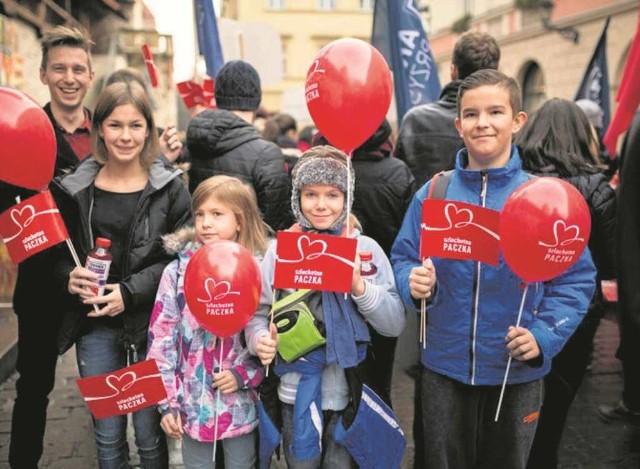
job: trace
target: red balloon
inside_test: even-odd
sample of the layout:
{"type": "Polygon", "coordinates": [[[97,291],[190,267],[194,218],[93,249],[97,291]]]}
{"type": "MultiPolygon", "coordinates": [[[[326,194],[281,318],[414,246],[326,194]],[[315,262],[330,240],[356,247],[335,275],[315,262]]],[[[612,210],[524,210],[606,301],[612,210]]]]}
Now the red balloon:
{"type": "Polygon", "coordinates": [[[261,280],[258,265],[249,250],[232,241],[219,241],[202,246],[191,258],[186,269],[184,283],[186,301],[191,312],[202,327],[217,336],[223,338],[238,333],[248,322],[254,314],[257,307],[261,291],[261,280]]]}
{"type": "Polygon", "coordinates": [[[389,68],[382,54],[369,44],[361,40],[352,38],[344,38],[333,41],[320,50],[308,71],[305,86],[306,103],[311,116],[316,126],[332,145],[349,153],[367,140],[382,123],[390,106],[392,93],[392,82],[389,68]]]}
{"type": "Polygon", "coordinates": [[[44,111],[38,104],[25,94],[15,89],[0,86],[0,140],[2,144],[0,148],[0,180],[13,185],[35,190],[44,190],[53,177],[57,149],[54,130],[50,120],[44,111]]]}
{"type": "Polygon", "coordinates": [[[516,274],[526,282],[546,281],[559,275],[572,266],[578,260],[588,243],[591,225],[589,207],[580,192],[568,182],[553,177],[542,177],[532,179],[518,187],[505,202],[500,215],[500,243],[505,262],[516,274]]]}

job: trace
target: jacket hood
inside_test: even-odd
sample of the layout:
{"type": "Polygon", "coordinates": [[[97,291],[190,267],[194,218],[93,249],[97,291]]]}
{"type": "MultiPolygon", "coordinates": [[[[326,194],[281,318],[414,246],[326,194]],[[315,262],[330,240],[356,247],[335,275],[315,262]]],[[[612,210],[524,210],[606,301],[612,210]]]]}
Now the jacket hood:
{"type": "Polygon", "coordinates": [[[195,227],[191,226],[186,226],[174,232],[165,235],[161,237],[164,250],[169,254],[173,255],[177,254],[186,248],[190,243],[194,243],[196,239],[195,227]]]}
{"type": "Polygon", "coordinates": [[[249,141],[260,139],[261,137],[257,129],[252,125],[231,112],[226,110],[217,109],[203,111],[190,121],[187,131],[187,144],[191,158],[206,159],[222,155],[249,141]]]}
{"type": "MultiPolygon", "coordinates": [[[[85,160],[78,166],[74,172],[61,178],[59,183],[61,187],[67,191],[72,196],[85,189],[94,183],[96,176],[102,165],[96,161],[93,157],[85,160]]],[[[160,159],[156,159],[149,170],[149,178],[148,182],[156,191],[166,186],[171,181],[182,174],[182,170],[165,165],[160,159]]]]}

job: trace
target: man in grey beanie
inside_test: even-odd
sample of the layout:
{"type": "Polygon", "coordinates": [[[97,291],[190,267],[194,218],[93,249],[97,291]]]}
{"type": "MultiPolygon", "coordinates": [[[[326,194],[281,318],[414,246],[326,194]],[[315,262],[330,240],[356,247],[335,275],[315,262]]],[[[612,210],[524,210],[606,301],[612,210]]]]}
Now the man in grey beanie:
{"type": "Polygon", "coordinates": [[[263,139],[252,123],[262,98],[260,78],[255,68],[248,63],[241,60],[233,60],[225,64],[216,77],[215,90],[217,109],[203,111],[190,121],[187,131],[187,143],[191,161],[189,172],[189,189],[192,194],[198,184],[209,177],[219,174],[223,174],[236,177],[252,186],[256,193],[259,207],[265,222],[275,230],[286,228],[292,223],[289,205],[290,186],[282,153],[278,146],[263,139]]]}

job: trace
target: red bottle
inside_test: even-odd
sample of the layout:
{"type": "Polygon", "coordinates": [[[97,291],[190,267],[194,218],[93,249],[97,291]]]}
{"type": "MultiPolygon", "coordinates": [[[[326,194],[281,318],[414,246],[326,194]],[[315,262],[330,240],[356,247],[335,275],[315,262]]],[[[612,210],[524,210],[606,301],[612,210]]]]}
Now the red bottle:
{"type": "Polygon", "coordinates": [[[99,287],[96,289],[92,289],[97,296],[101,296],[104,294],[105,286],[107,281],[112,260],[112,256],[109,250],[111,243],[110,239],[102,238],[96,238],[96,246],[88,254],[86,260],[85,267],[99,276],[98,281],[99,287]]]}
{"type": "Polygon", "coordinates": [[[373,257],[372,252],[368,251],[360,251],[359,256],[360,254],[361,265],[360,269],[361,277],[366,281],[372,283],[377,273],[377,267],[372,262],[373,257]]]}

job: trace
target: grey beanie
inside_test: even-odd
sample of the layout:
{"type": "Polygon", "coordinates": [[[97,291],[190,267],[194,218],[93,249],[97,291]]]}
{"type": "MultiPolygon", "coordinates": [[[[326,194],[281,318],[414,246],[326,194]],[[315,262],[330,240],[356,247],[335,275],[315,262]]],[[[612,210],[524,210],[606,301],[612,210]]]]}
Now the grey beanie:
{"type": "Polygon", "coordinates": [[[233,60],[226,63],[219,72],[215,80],[215,94],[216,104],[218,108],[228,110],[253,111],[257,110],[260,104],[262,96],[260,78],[254,67],[248,63],[241,60],[233,60]]]}
{"type": "Polygon", "coordinates": [[[330,228],[331,232],[342,226],[350,212],[353,201],[353,195],[355,183],[355,176],[351,162],[347,155],[335,148],[327,145],[323,146],[313,147],[301,156],[292,171],[292,186],[291,205],[294,217],[303,228],[308,229],[314,228],[302,213],[300,206],[300,192],[302,188],[312,185],[323,184],[334,186],[340,189],[345,194],[345,205],[341,214],[336,221],[330,228]],[[350,172],[350,183],[348,187],[348,168],[350,172]]]}

